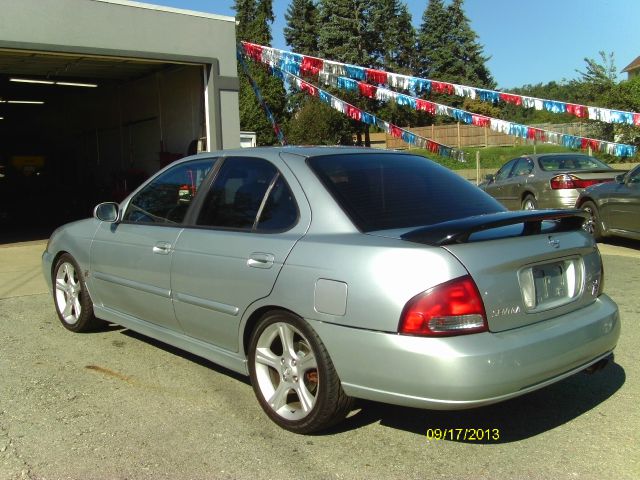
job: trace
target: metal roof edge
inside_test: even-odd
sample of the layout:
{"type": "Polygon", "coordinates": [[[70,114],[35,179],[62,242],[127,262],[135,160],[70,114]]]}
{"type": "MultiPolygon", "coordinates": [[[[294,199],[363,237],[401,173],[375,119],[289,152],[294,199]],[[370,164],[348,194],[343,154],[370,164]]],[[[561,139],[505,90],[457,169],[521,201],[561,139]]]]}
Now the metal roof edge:
{"type": "Polygon", "coordinates": [[[192,10],[169,7],[160,5],[129,0],[91,0],[96,2],[113,4],[118,5],[144,9],[191,16],[211,19],[231,22],[235,23],[235,17],[196,11],[192,10]]]}

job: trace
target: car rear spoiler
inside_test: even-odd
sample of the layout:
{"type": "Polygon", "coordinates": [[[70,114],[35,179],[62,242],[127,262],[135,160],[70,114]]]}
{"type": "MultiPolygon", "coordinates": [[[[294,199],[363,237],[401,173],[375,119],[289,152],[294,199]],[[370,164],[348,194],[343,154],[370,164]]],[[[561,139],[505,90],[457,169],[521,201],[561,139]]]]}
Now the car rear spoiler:
{"type": "Polygon", "coordinates": [[[519,236],[533,235],[542,233],[542,223],[546,221],[551,224],[545,226],[545,233],[556,233],[576,230],[580,229],[588,216],[588,212],[573,210],[543,210],[504,212],[475,216],[444,222],[429,226],[418,228],[401,235],[401,239],[413,242],[441,246],[468,242],[471,235],[478,232],[511,225],[524,224],[522,231],[519,236]]]}

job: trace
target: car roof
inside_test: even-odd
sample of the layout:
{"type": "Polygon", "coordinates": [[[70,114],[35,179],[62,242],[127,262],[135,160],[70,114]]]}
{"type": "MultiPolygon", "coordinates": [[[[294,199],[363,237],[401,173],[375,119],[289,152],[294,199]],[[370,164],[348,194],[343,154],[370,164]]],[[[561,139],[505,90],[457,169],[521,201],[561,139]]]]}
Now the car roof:
{"type": "Polygon", "coordinates": [[[190,157],[192,159],[200,157],[223,156],[258,156],[266,158],[276,156],[282,153],[298,156],[303,159],[320,156],[347,154],[363,154],[368,153],[385,154],[406,155],[409,153],[395,150],[386,150],[363,147],[341,146],[276,146],[274,147],[256,147],[221,150],[206,152],[190,157]]]}
{"type": "Polygon", "coordinates": [[[532,154],[527,154],[523,155],[523,157],[527,157],[529,158],[536,159],[549,156],[565,156],[569,157],[582,156],[589,156],[584,153],[578,152],[556,152],[558,153],[548,152],[550,153],[532,154]]]}

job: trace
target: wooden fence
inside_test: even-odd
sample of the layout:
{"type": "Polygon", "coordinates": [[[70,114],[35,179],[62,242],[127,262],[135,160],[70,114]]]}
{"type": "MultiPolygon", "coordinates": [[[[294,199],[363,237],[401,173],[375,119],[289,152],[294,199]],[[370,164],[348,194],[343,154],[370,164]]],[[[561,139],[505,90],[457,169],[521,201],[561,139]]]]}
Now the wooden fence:
{"type": "MultiPolygon", "coordinates": [[[[533,143],[532,141],[493,131],[489,128],[457,123],[458,124],[436,125],[425,127],[408,128],[408,130],[420,136],[448,146],[457,148],[470,147],[509,146],[533,143]]],[[[538,124],[530,126],[560,133],[581,136],[590,136],[595,134],[593,127],[587,124],[576,122],[578,123],[554,124],[538,124]]],[[[406,149],[411,147],[401,139],[395,138],[385,133],[372,133],[371,137],[373,146],[391,149],[406,149]],[[381,146],[383,137],[385,146],[381,146]]]]}

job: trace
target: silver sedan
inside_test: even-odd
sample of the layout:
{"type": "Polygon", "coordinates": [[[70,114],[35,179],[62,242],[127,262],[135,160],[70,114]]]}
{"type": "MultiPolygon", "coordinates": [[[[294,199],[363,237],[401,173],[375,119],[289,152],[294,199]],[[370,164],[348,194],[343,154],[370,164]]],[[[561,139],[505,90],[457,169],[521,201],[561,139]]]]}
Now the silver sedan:
{"type": "Polygon", "coordinates": [[[511,210],[546,208],[573,208],[580,192],[589,186],[613,180],[615,176],[625,171],[615,170],[595,158],[583,154],[565,153],[553,153],[549,154],[528,155],[513,159],[503,165],[495,175],[489,175],[486,182],[480,187],[511,210]]]}
{"type": "Polygon", "coordinates": [[[345,418],[357,398],[430,409],[463,409],[495,403],[536,390],[585,369],[598,370],[611,356],[621,330],[617,306],[603,291],[602,260],[591,236],[581,229],[585,216],[578,211],[508,212],[497,201],[457,175],[422,157],[402,153],[350,148],[304,148],[288,147],[213,152],[183,159],[161,170],[120,204],[106,203],[97,206],[92,218],[65,225],[54,232],[43,255],[43,269],[60,322],[70,331],[84,333],[110,321],[198,355],[250,377],[259,405],[279,426],[301,434],[322,430],[345,418]]]}

